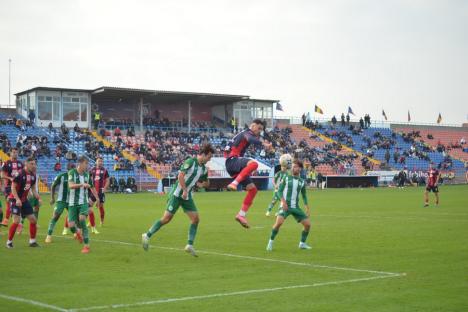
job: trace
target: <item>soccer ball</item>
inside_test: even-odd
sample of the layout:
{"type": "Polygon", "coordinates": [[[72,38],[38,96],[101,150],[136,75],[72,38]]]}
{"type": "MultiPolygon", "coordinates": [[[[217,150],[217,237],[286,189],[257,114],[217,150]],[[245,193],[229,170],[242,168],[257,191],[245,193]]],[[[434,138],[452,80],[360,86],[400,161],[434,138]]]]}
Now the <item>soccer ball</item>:
{"type": "Polygon", "coordinates": [[[285,167],[290,168],[292,163],[293,158],[292,157],[290,154],[284,154],[280,156],[279,162],[282,167],[285,167]]]}

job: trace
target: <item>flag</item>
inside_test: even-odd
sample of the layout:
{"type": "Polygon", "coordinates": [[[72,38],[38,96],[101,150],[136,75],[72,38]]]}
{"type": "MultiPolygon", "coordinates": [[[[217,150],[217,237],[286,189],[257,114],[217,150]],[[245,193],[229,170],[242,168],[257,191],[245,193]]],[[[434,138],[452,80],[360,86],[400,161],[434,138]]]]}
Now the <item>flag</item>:
{"type": "Polygon", "coordinates": [[[283,111],[283,109],[282,105],[278,102],[276,104],[276,110],[283,111]]]}
{"type": "Polygon", "coordinates": [[[439,113],[437,120],[437,124],[440,124],[442,120],[441,114],[439,113]]]}
{"type": "Polygon", "coordinates": [[[387,117],[387,116],[384,110],[382,110],[382,114],[386,121],[388,120],[387,117]]]}
{"type": "Polygon", "coordinates": [[[323,110],[319,107],[316,105],[315,106],[315,110],[314,110],[316,113],[323,114],[323,110]]]}
{"type": "Polygon", "coordinates": [[[408,109],[408,122],[412,121],[411,120],[410,112],[408,109]]]}
{"type": "Polygon", "coordinates": [[[348,107],[348,114],[351,114],[355,116],[354,112],[353,112],[351,107],[349,105],[348,107]]]}

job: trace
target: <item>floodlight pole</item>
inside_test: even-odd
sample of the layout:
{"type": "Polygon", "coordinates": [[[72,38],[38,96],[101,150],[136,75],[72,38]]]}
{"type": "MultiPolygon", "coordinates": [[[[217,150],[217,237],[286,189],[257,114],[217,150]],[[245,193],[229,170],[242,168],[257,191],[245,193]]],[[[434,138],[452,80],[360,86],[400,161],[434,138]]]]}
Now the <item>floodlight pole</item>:
{"type": "Polygon", "coordinates": [[[191,131],[191,100],[189,100],[188,103],[188,133],[192,132],[191,131]]]}
{"type": "Polygon", "coordinates": [[[10,58],[9,61],[9,82],[8,89],[9,87],[8,94],[8,108],[12,107],[11,106],[11,64],[12,60],[10,58]]]}
{"type": "Polygon", "coordinates": [[[143,99],[144,98],[140,97],[140,110],[139,108],[140,112],[140,131],[143,131],[143,99]]]}

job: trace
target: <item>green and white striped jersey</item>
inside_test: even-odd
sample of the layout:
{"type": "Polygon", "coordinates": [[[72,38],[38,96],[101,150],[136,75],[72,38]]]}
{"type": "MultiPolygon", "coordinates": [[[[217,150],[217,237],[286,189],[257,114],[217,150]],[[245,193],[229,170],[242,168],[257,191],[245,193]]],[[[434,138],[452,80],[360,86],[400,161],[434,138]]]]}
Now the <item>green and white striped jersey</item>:
{"type": "MultiPolygon", "coordinates": [[[[88,204],[88,190],[83,187],[77,189],[69,189],[68,196],[68,205],[71,206],[81,205],[88,204]]],[[[90,172],[86,172],[80,175],[75,167],[68,172],[68,182],[72,182],[76,184],[88,183],[93,188],[93,182],[89,173],[90,172]]]]}
{"type": "MultiPolygon", "coordinates": [[[[192,157],[185,160],[180,169],[180,172],[186,173],[184,178],[187,189],[189,194],[189,198],[193,197],[192,196],[192,190],[198,181],[206,181],[208,178],[208,171],[205,165],[200,165],[196,157],[192,157]]],[[[182,196],[183,191],[179,183],[178,178],[172,189],[171,195],[178,197],[182,196]]]]}
{"type": "Polygon", "coordinates": [[[64,172],[56,176],[52,185],[52,188],[56,188],[58,187],[58,190],[56,189],[56,193],[58,194],[57,201],[67,203],[68,191],[68,172],[64,172]]]}
{"type": "Polygon", "coordinates": [[[290,175],[287,175],[284,179],[279,188],[278,192],[278,196],[285,199],[289,209],[299,208],[299,195],[301,195],[304,203],[306,206],[308,203],[306,193],[306,183],[302,178],[290,175]]]}
{"type": "Polygon", "coordinates": [[[276,186],[277,189],[279,186],[283,181],[289,174],[289,172],[288,171],[284,172],[280,170],[280,171],[277,172],[274,177],[274,182],[276,186]]]}

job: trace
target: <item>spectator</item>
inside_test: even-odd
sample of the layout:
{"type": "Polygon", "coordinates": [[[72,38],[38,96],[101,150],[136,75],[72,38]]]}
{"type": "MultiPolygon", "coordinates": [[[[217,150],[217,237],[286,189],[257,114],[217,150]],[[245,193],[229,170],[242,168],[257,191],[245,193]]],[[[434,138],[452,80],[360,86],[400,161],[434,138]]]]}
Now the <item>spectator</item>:
{"type": "Polygon", "coordinates": [[[36,116],[34,110],[31,109],[29,112],[28,117],[30,121],[31,126],[33,126],[35,121],[36,116]]]}
{"type": "Polygon", "coordinates": [[[348,127],[350,123],[350,117],[349,112],[346,116],[346,121],[348,127]]]}
{"type": "Polygon", "coordinates": [[[119,127],[117,127],[114,131],[114,136],[119,137],[121,136],[121,131],[119,127]]]}
{"type": "Polygon", "coordinates": [[[61,164],[60,162],[56,162],[56,164],[54,166],[54,171],[59,172],[61,171],[61,164]]]}
{"type": "Polygon", "coordinates": [[[124,178],[122,177],[120,178],[119,179],[119,192],[123,193],[125,191],[126,187],[126,182],[124,178]]]}
{"type": "Polygon", "coordinates": [[[334,128],[337,122],[337,120],[335,116],[333,116],[331,120],[333,126],[334,128]]]}
{"type": "Polygon", "coordinates": [[[345,117],[344,113],[342,113],[341,118],[341,125],[344,127],[346,125],[345,121],[345,117]]]}
{"type": "Polygon", "coordinates": [[[390,157],[390,153],[388,148],[385,153],[385,158],[387,166],[389,163],[390,157]]]}
{"type": "Polygon", "coordinates": [[[110,179],[110,188],[113,193],[115,193],[119,191],[119,186],[117,181],[115,177],[113,176],[111,176],[110,179]]]}
{"type": "Polygon", "coordinates": [[[136,182],[134,177],[128,177],[127,180],[127,188],[131,189],[133,193],[134,192],[137,192],[137,187],[136,182]]]}

